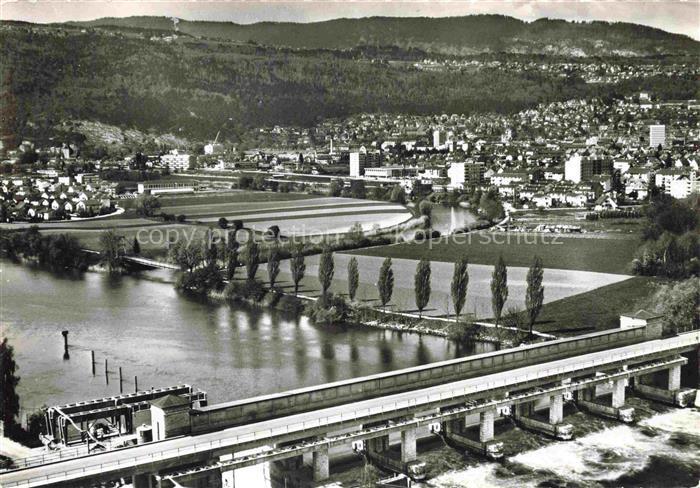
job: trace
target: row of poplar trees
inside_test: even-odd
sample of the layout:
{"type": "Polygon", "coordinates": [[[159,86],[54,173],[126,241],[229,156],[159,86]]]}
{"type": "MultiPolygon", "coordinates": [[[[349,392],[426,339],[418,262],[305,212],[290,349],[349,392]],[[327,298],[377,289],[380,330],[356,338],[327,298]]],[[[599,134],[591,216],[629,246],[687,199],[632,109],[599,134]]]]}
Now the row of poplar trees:
{"type": "MultiPolygon", "coordinates": [[[[527,287],[525,304],[530,333],[543,305],[544,295],[542,260],[536,256],[527,273],[527,287]]],[[[508,297],[507,268],[502,256],[500,255],[493,272],[491,281],[492,309],[497,327],[502,316],[503,309],[508,297]]],[[[450,289],[457,322],[465,305],[469,280],[468,267],[468,260],[466,256],[460,258],[454,265],[454,270],[450,289]]],[[[420,316],[429,302],[431,293],[431,265],[429,260],[423,258],[418,262],[414,277],[415,304],[420,316]]],[[[384,310],[392,298],[395,281],[391,258],[387,257],[381,265],[377,285],[380,302],[384,310]]],[[[324,295],[329,291],[334,272],[333,256],[331,250],[325,250],[321,256],[319,266],[319,281],[324,295]]],[[[358,260],[353,256],[348,263],[348,294],[351,300],[355,299],[359,282],[358,260]]],[[[291,270],[294,277],[294,257],[291,270]]]]}
{"type": "MultiPolygon", "coordinates": [[[[527,273],[527,286],[525,304],[530,333],[543,305],[544,295],[542,260],[536,256],[527,273]]],[[[490,285],[492,306],[496,326],[498,326],[508,297],[507,268],[502,256],[499,257],[493,271],[490,285]]],[[[469,279],[467,256],[463,256],[455,262],[450,291],[455,314],[458,322],[465,305],[469,279]]],[[[414,277],[415,304],[421,317],[425,308],[429,303],[431,292],[431,262],[424,258],[418,262],[414,277]]],[[[377,285],[380,302],[384,310],[391,300],[393,293],[395,280],[391,258],[387,257],[381,265],[377,285]]],[[[335,270],[333,254],[329,248],[322,252],[319,260],[318,277],[323,297],[327,295],[331,286],[335,270]]],[[[291,255],[290,266],[295,295],[298,291],[299,286],[306,273],[306,267],[302,244],[293,246],[291,255]]],[[[258,244],[253,242],[246,246],[245,254],[246,274],[248,279],[254,279],[257,271],[260,257],[260,250],[258,244]]],[[[357,258],[352,257],[348,264],[348,295],[351,300],[355,299],[359,283],[359,270],[357,258]]],[[[268,279],[273,289],[280,269],[280,255],[276,247],[271,247],[267,262],[268,279]]],[[[228,267],[230,280],[237,266],[235,251],[230,253],[228,267]]]]}

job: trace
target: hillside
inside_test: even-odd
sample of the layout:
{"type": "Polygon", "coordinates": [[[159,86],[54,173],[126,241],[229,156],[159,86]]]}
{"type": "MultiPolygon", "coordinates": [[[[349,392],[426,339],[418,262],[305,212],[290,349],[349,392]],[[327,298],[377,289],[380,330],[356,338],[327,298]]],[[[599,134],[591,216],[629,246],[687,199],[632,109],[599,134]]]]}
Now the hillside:
{"type": "Polygon", "coordinates": [[[197,37],[228,40],[305,49],[348,49],[361,45],[397,46],[403,48],[416,48],[431,52],[458,55],[488,52],[500,52],[588,56],[627,55],[645,56],[659,54],[700,53],[700,44],[686,36],[670,33],[654,28],[634,24],[598,22],[578,23],[561,20],[543,19],[528,23],[511,17],[496,15],[476,15],[465,17],[431,18],[391,17],[374,17],[359,19],[341,19],[311,23],[287,23],[263,22],[245,25],[228,22],[191,21],[158,17],[106,18],[75,24],[94,27],[109,26],[180,32],[197,37]]]}
{"type": "MultiPolygon", "coordinates": [[[[633,79],[610,85],[590,85],[577,76],[563,77],[534,70],[488,68],[433,71],[417,69],[408,60],[423,59],[427,51],[395,46],[379,47],[367,45],[351,49],[294,49],[218,39],[196,38],[188,34],[170,35],[173,20],[161,18],[117,19],[126,25],[100,28],[3,22],[0,26],[0,46],[2,141],[5,148],[16,147],[18,142],[29,137],[44,145],[53,139],[65,140],[66,127],[81,127],[79,139],[88,122],[98,123],[88,133],[104,132],[94,143],[103,147],[98,153],[119,153],[118,146],[134,140],[157,141],[162,134],[196,142],[210,139],[226,123],[222,138],[235,142],[252,127],[279,125],[310,126],[323,119],[367,112],[422,114],[495,112],[510,113],[541,103],[585,97],[630,94],[646,89],[663,98],[690,98],[697,93],[697,81],[689,76],[672,78],[664,76],[633,79]],[[135,129],[144,136],[122,138],[106,125],[122,129],[135,129]]],[[[484,19],[512,29],[542,29],[551,38],[572,27],[568,24],[544,23],[524,24],[517,20],[491,16],[484,19]]],[[[475,33],[445,30],[442,41],[473,38],[475,43],[494,44],[495,34],[479,39],[475,33]]],[[[213,26],[228,32],[236,24],[182,23],[206,30],[211,35],[213,26]]],[[[675,42],[676,37],[650,30],[663,38],[659,45],[675,42]]],[[[314,38],[310,34],[305,37],[321,45],[325,35],[314,38]]],[[[269,40],[275,24],[264,24],[269,40]]],[[[487,54],[488,59],[502,59],[504,54],[487,54]]],[[[392,26],[394,19],[376,19],[392,26]]],[[[437,19],[457,23],[461,19],[437,19]]],[[[609,27],[618,33],[623,26],[609,27]]],[[[255,30],[256,26],[237,26],[255,30]]]]}

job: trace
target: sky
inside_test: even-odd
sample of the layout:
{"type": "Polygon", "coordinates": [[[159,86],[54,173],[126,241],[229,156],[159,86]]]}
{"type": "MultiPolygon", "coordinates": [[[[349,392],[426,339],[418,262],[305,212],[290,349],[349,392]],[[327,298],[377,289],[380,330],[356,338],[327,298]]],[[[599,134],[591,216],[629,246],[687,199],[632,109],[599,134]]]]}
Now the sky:
{"type": "Polygon", "coordinates": [[[544,17],[583,20],[621,21],[653,26],[670,32],[681,33],[700,41],[700,0],[440,0],[436,1],[414,0],[387,0],[383,1],[359,0],[352,1],[342,0],[228,0],[149,1],[133,0],[0,0],[0,20],[20,20],[40,23],[87,20],[110,16],[119,17],[142,15],[177,17],[190,20],[210,20],[249,23],[269,21],[311,22],[343,17],[350,18],[373,16],[425,16],[438,17],[490,13],[508,15],[529,21],[544,17]]]}

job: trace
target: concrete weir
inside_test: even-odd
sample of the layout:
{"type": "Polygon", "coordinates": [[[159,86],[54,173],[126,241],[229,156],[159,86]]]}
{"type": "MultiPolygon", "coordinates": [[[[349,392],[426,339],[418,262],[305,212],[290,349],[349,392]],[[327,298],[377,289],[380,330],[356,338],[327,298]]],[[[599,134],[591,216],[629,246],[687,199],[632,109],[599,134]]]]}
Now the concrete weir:
{"type": "Polygon", "coordinates": [[[494,460],[502,458],[503,454],[503,443],[495,439],[494,434],[495,409],[479,413],[479,431],[478,438],[471,433],[466,424],[469,421],[468,416],[462,419],[454,419],[446,421],[440,424],[436,424],[431,429],[434,433],[443,437],[448,444],[459,449],[463,449],[494,460]]]}
{"type": "Polygon", "coordinates": [[[517,424],[526,429],[542,433],[560,440],[569,440],[573,438],[573,425],[562,423],[563,419],[563,409],[564,399],[561,393],[550,395],[548,408],[549,416],[548,421],[541,420],[535,417],[533,402],[524,403],[514,406],[513,412],[513,416],[517,424]]]}
{"type": "MultiPolygon", "coordinates": [[[[399,453],[393,451],[390,442],[390,437],[387,433],[366,439],[361,445],[361,449],[372,463],[385,470],[396,473],[401,473],[416,481],[424,479],[426,467],[424,462],[417,460],[417,428],[412,425],[408,425],[399,430],[401,440],[399,453]]],[[[376,424],[364,425],[363,428],[373,428],[376,424]]]]}
{"type": "Polygon", "coordinates": [[[613,380],[610,385],[597,385],[596,387],[583,389],[575,392],[575,400],[577,405],[582,409],[590,413],[604,417],[618,420],[625,423],[633,422],[635,413],[634,408],[629,407],[625,407],[625,399],[627,380],[623,378],[620,379],[613,380]]]}
{"type": "Polygon", "coordinates": [[[681,365],[678,364],[664,371],[659,371],[652,374],[642,375],[635,379],[633,389],[636,394],[642,397],[684,408],[695,404],[698,389],[681,387],[681,365]]]}
{"type": "MultiPolygon", "coordinates": [[[[442,430],[449,443],[495,458],[503,447],[494,436],[497,413],[507,411],[521,427],[564,440],[572,438],[572,428],[564,419],[564,404],[573,394],[582,407],[624,420],[629,410],[625,408],[626,385],[632,385],[632,391],[680,406],[692,403],[695,391],[682,386],[697,388],[688,372],[680,369],[690,361],[684,353],[698,354],[700,330],[665,338],[650,338],[642,343],[621,346],[610,334],[596,334],[582,339],[557,341],[542,346],[562,359],[531,358],[533,346],[474,356],[469,359],[441,363],[219,405],[213,408],[192,406],[189,394],[183,399],[169,391],[164,396],[149,403],[155,441],[86,456],[50,457],[44,462],[33,464],[25,460],[24,468],[0,473],[0,484],[8,488],[32,486],[81,486],[131,478],[136,488],[181,486],[234,488],[234,471],[263,463],[277,463],[317,486],[329,482],[331,456],[360,444],[367,457],[387,471],[404,473],[415,480],[425,477],[425,465],[416,455],[416,438],[427,429],[442,430]],[[378,397],[377,391],[392,391],[378,397]],[[301,464],[305,457],[310,467],[301,464]]],[[[64,419],[70,415],[113,414],[113,399],[101,399],[50,410],[64,419]]]]}

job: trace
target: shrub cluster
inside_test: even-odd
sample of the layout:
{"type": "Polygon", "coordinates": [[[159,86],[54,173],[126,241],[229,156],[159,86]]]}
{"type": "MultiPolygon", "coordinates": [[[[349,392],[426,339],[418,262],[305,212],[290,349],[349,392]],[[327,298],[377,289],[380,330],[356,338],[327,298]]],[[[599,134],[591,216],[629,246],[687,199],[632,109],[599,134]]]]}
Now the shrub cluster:
{"type": "Polygon", "coordinates": [[[635,208],[636,209],[627,209],[605,210],[597,212],[590,212],[586,214],[585,219],[591,221],[595,221],[601,219],[624,218],[641,218],[643,215],[640,210],[635,208]]]}
{"type": "Polygon", "coordinates": [[[36,225],[22,231],[4,233],[0,239],[0,252],[5,256],[11,258],[22,257],[35,260],[42,266],[57,272],[69,270],[85,271],[88,267],[88,260],[79,243],[75,237],[65,234],[58,234],[42,235],[36,225]]]}
{"type": "Polygon", "coordinates": [[[339,325],[346,324],[350,316],[350,308],[345,299],[338,295],[327,293],[305,307],[305,312],[314,323],[324,325],[339,325]]]}
{"type": "Polygon", "coordinates": [[[263,284],[258,280],[246,280],[242,281],[232,280],[227,285],[224,292],[227,299],[234,301],[241,299],[249,300],[259,302],[264,298],[267,292],[263,284]]]}

